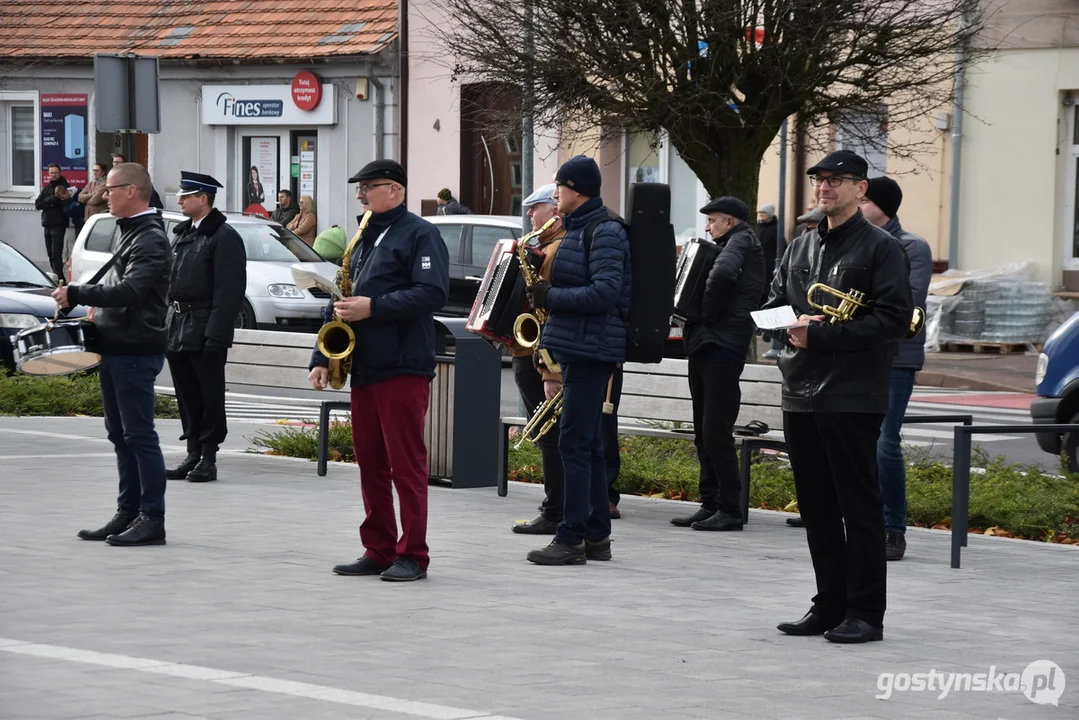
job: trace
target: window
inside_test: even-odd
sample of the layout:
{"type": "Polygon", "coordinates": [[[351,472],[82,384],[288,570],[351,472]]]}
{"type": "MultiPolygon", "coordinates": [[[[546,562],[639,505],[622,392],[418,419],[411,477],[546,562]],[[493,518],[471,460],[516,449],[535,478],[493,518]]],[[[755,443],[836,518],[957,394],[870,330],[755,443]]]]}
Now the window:
{"type": "Polygon", "coordinates": [[[116,218],[109,216],[101,216],[101,219],[94,223],[87,237],[85,245],[85,250],[91,252],[112,253],[114,236],[116,235],[116,218]]]}
{"type": "Polygon", "coordinates": [[[36,186],[35,159],[35,114],[33,105],[13,105],[9,106],[10,167],[9,187],[25,187],[32,188],[36,186]]]}
{"type": "Polygon", "coordinates": [[[463,229],[463,226],[459,224],[440,224],[436,225],[447,248],[450,263],[458,263],[460,242],[463,229]]]}
{"type": "Polygon", "coordinates": [[[1069,270],[1079,269],[1079,112],[1079,105],[1073,104],[1068,107],[1068,121],[1071,125],[1069,136],[1072,140],[1066,147],[1066,193],[1064,251],[1063,255],[1064,267],[1069,270]]]}
{"type": "Polygon", "coordinates": [[[887,169],[888,139],[888,119],[886,109],[871,109],[863,111],[851,111],[845,114],[844,118],[837,127],[835,137],[836,149],[847,149],[855,152],[867,160],[869,167],[869,177],[885,176],[887,169]]]}
{"type": "Polygon", "coordinates": [[[472,265],[486,267],[498,241],[503,239],[514,238],[518,236],[512,229],[508,228],[474,225],[472,229],[472,265]]]}
{"type": "Polygon", "coordinates": [[[631,133],[626,136],[627,141],[626,154],[627,186],[634,183],[663,182],[660,167],[659,149],[654,136],[644,133],[631,133]]]}

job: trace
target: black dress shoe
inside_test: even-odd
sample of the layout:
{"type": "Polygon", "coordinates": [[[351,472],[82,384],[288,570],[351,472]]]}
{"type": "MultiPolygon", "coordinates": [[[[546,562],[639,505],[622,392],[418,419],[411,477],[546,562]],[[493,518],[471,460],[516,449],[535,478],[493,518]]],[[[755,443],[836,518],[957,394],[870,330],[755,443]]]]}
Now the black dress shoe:
{"type": "Polygon", "coordinates": [[[364,556],[352,563],[335,565],[332,571],[338,575],[353,576],[379,575],[390,567],[371,558],[364,556]]]}
{"type": "Polygon", "coordinates": [[[78,537],[84,540],[97,541],[104,541],[110,535],[122,533],[138,518],[139,514],[137,511],[125,510],[121,508],[106,525],[99,529],[95,530],[79,530],[78,537]]]}
{"type": "Polygon", "coordinates": [[[585,541],[585,555],[588,560],[607,561],[611,560],[611,539],[609,535],[608,537],[597,541],[585,541]]]}
{"type": "Polygon", "coordinates": [[[609,502],[609,511],[611,519],[621,519],[621,514],[616,504],[609,502]]]}
{"type": "Polygon", "coordinates": [[[578,565],[587,563],[586,550],[586,545],[583,541],[576,545],[566,544],[554,539],[548,546],[540,550],[534,550],[529,552],[526,557],[528,561],[542,565],[578,565]]]}
{"type": "Polygon", "coordinates": [[[743,530],[744,524],[741,518],[732,516],[720,510],[705,520],[692,523],[691,528],[695,530],[706,531],[739,531],[743,530]]]}
{"type": "Polygon", "coordinates": [[[805,528],[805,523],[801,516],[786,519],[786,524],[792,527],[805,528]]]}
{"type": "Polygon", "coordinates": [[[898,531],[886,531],[886,559],[889,561],[896,561],[901,560],[904,556],[906,548],[905,534],[898,531]]]}
{"type": "Polygon", "coordinates": [[[825,640],[836,643],[862,643],[872,641],[881,641],[883,637],[883,628],[875,627],[862,620],[854,618],[846,618],[840,625],[824,633],[825,640]]]}
{"type": "Polygon", "coordinates": [[[540,515],[527,522],[515,524],[512,528],[512,532],[520,534],[545,535],[554,535],[559,524],[540,515]]]}
{"type": "Polygon", "coordinates": [[[192,482],[211,482],[217,480],[217,471],[215,457],[203,457],[198,463],[186,476],[187,481],[192,482]]]}
{"type": "Polygon", "coordinates": [[[166,479],[184,479],[198,464],[201,458],[200,452],[189,452],[184,460],[175,468],[166,470],[166,479]]]}
{"type": "Polygon", "coordinates": [[[109,535],[105,540],[110,546],[138,546],[161,545],[166,544],[166,534],[164,524],[141,513],[137,519],[124,531],[118,534],[109,535]]]}
{"type": "Polygon", "coordinates": [[[403,556],[397,559],[392,566],[380,574],[380,578],[385,581],[404,582],[419,580],[427,577],[427,572],[421,568],[417,561],[411,557],[403,556]]]}
{"type": "Polygon", "coordinates": [[[701,507],[693,515],[689,516],[673,518],[670,521],[671,524],[679,527],[691,527],[696,522],[700,522],[706,520],[716,513],[716,510],[711,510],[701,507]]]}
{"type": "Polygon", "coordinates": [[[786,634],[798,636],[810,636],[823,634],[838,626],[842,621],[838,619],[833,622],[811,611],[798,621],[782,623],[777,625],[777,629],[786,634]]]}

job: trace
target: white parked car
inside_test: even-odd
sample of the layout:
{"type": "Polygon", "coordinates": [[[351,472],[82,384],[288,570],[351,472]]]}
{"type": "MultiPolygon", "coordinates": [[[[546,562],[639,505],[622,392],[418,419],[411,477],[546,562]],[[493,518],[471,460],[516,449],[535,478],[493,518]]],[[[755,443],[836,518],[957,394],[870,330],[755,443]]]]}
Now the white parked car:
{"type": "MultiPolygon", "coordinates": [[[[237,328],[280,330],[315,330],[322,325],[322,312],[330,296],[321,290],[301,289],[295,285],[290,267],[298,263],[329,277],[334,277],[338,266],[326,261],[300,238],[279,224],[258,216],[226,213],[229,223],[243,239],[247,257],[247,278],[244,304],[236,322],[237,328]]],[[[116,218],[107,212],[89,217],[72,248],[69,278],[73,283],[86,282],[111,256],[119,241],[116,218]]],[[[171,242],[175,242],[174,228],[187,219],[181,213],[166,210],[162,214],[171,242]]]]}

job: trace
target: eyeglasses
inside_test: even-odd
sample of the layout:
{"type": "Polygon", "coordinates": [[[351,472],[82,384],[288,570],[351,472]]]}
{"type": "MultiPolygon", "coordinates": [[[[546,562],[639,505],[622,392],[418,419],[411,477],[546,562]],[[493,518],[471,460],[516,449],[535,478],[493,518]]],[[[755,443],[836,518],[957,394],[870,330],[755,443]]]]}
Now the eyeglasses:
{"type": "Polygon", "coordinates": [[[371,189],[384,186],[392,185],[394,183],[386,182],[385,183],[371,184],[360,184],[358,187],[360,193],[365,195],[368,194],[371,189]]]}
{"type": "Polygon", "coordinates": [[[848,176],[830,176],[826,177],[818,176],[810,176],[810,182],[815,187],[821,187],[825,182],[829,187],[836,188],[842,184],[845,179],[853,182],[860,182],[865,178],[848,176]]]}
{"type": "Polygon", "coordinates": [[[127,184],[111,185],[113,186],[107,185],[105,186],[104,191],[107,193],[113,190],[121,188],[135,186],[131,183],[125,183],[127,184]]]}

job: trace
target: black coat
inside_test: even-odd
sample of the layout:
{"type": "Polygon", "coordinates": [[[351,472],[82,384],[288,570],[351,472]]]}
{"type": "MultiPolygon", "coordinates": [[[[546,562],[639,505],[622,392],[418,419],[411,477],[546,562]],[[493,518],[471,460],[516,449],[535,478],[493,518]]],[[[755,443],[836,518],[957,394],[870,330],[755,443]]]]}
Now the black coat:
{"type": "Polygon", "coordinates": [[[736,352],[743,357],[748,350],[750,338],[756,328],[749,313],[760,308],[762,296],[768,287],[761,244],[747,224],[740,223],[715,241],[720,249],[706,281],[699,322],[685,324],[684,333],[687,354],[692,355],[711,344],[736,352]]]}
{"type": "Polygon", "coordinates": [[[235,229],[227,224],[225,215],[213,208],[196,229],[190,219],[176,227],[175,259],[169,285],[168,348],[170,352],[226,349],[232,345],[235,322],[244,301],[246,286],[246,255],[242,239],[235,229]],[[193,303],[193,307],[176,307],[170,303],[193,303]]]}
{"type": "MultiPolygon", "coordinates": [[[[409,211],[402,205],[386,212],[374,215],[352,253],[350,265],[353,296],[366,296],[372,299],[371,317],[351,324],[357,340],[352,360],[351,384],[355,386],[373,384],[401,375],[419,375],[433,378],[435,374],[435,345],[433,313],[445,304],[449,290],[449,268],[447,248],[436,226],[409,211]]],[[[309,368],[328,365],[328,360],[315,348],[309,368]]],[[[326,315],[331,318],[333,302],[331,298],[326,315]]]]}
{"type": "Polygon", "coordinates": [[[44,186],[35,201],[35,208],[41,211],[41,226],[46,227],[67,227],[69,223],[69,218],[64,209],[65,205],[63,201],[54,194],[58,187],[70,187],[68,182],[65,178],[61,177],[44,186]]]}
{"type": "Polygon", "coordinates": [[[101,284],[68,286],[68,302],[73,307],[80,304],[95,307],[95,322],[103,354],[122,355],[155,355],[165,353],[167,336],[165,323],[168,283],[173,257],[160,213],[155,213],[120,219],[116,222],[121,231],[116,262],[101,284]]]}
{"type": "Polygon", "coordinates": [[[773,277],[781,240],[778,231],[778,221],[774,216],[771,220],[758,224],[758,237],[762,247],[765,265],[765,276],[769,286],[773,277]]]}
{"type": "MultiPolygon", "coordinates": [[[[806,301],[809,287],[819,282],[841,291],[860,290],[871,303],[847,322],[812,322],[808,329],[807,349],[798,349],[786,342],[777,362],[783,375],[782,409],[791,412],[887,413],[889,406],[889,377],[898,342],[908,329],[914,305],[910,286],[906,255],[901,245],[889,233],[869,223],[859,211],[840,227],[829,230],[826,220],[791,243],[782,260],[765,307],[792,306],[796,315],[821,315],[806,301]]],[[[816,303],[835,306],[840,302],[831,296],[820,294],[814,297],[816,303]]]]}

